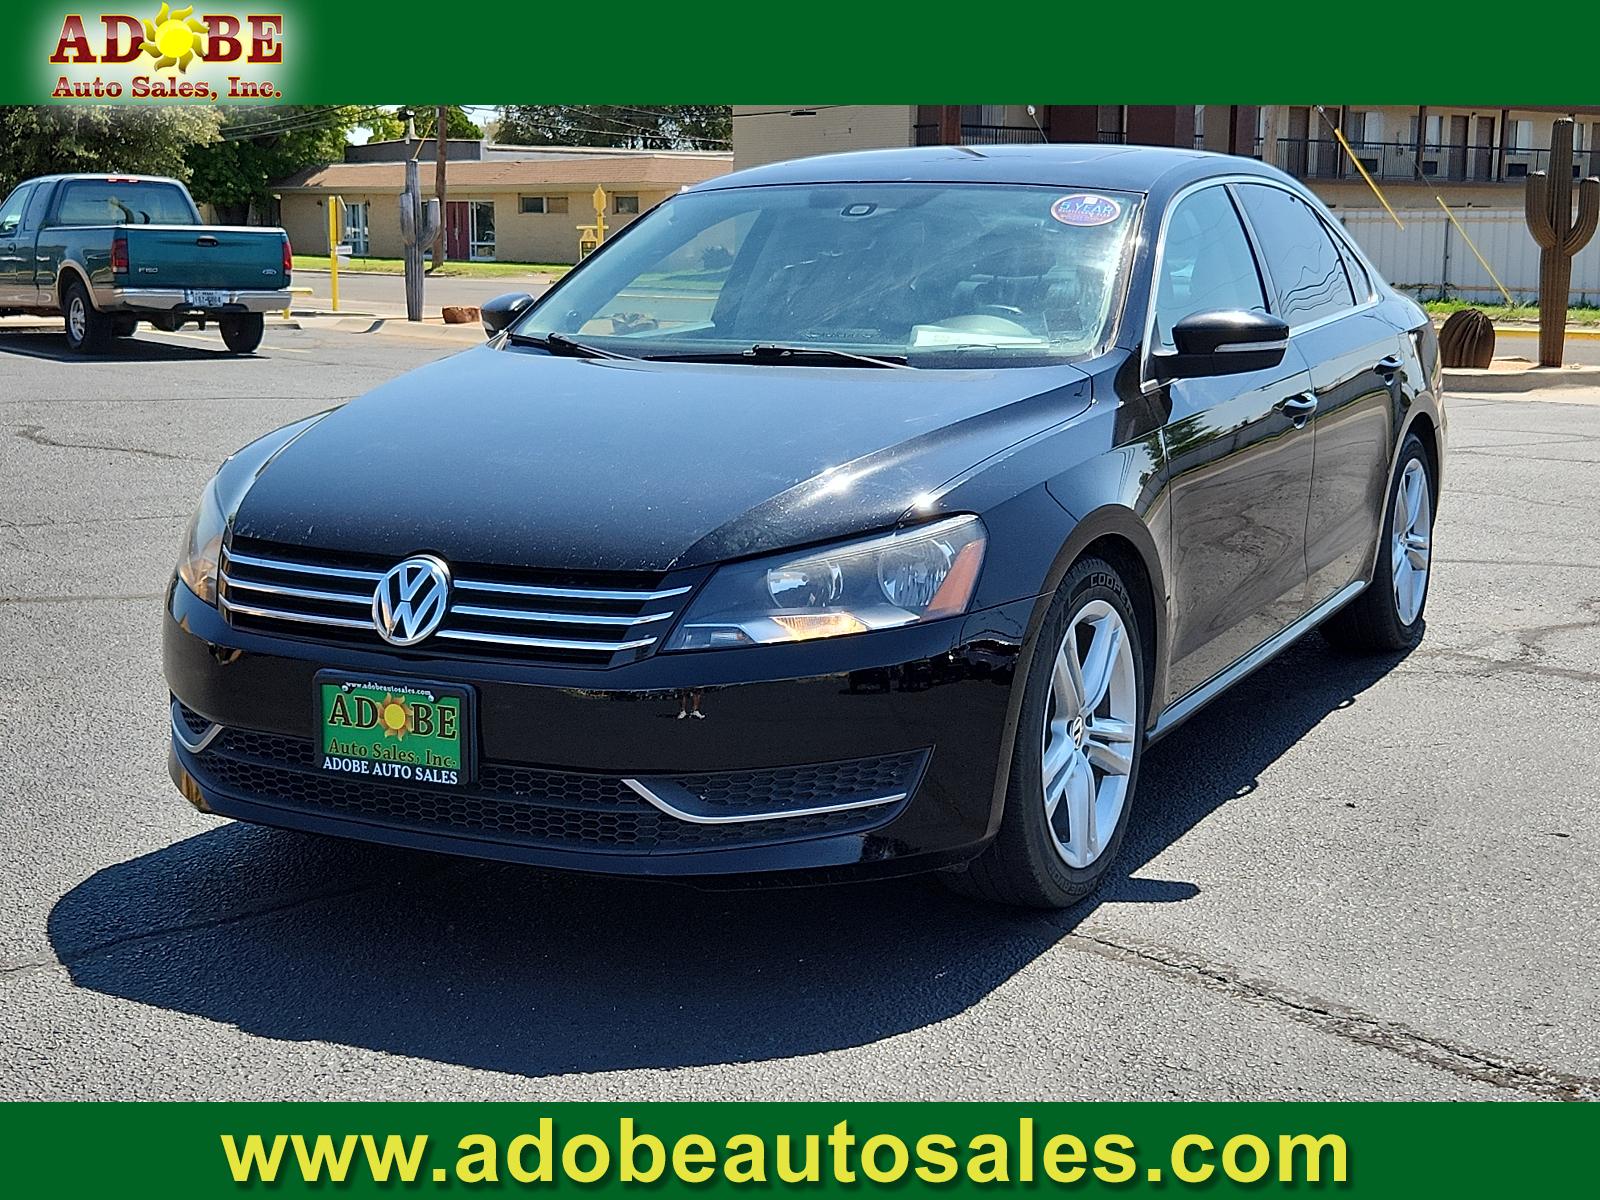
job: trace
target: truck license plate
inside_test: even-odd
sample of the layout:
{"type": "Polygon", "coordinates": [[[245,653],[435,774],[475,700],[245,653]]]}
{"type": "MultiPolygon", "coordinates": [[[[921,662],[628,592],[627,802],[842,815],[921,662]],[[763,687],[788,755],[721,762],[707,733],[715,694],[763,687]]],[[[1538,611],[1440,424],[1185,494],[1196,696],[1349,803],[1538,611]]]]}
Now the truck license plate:
{"type": "Polygon", "coordinates": [[[195,289],[185,289],[185,301],[190,306],[198,308],[221,308],[227,301],[226,293],[217,290],[195,289]]]}

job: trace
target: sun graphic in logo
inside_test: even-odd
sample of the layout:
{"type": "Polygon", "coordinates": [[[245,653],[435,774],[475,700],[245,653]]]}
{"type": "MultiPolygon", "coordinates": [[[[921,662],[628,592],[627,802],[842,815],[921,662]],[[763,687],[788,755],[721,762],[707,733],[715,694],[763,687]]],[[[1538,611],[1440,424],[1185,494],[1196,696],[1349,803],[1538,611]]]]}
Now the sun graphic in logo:
{"type": "Polygon", "coordinates": [[[410,726],[412,713],[409,705],[401,698],[387,694],[379,707],[379,722],[385,738],[392,737],[402,742],[410,726]]]}
{"type": "Polygon", "coordinates": [[[170,12],[168,3],[163,2],[153,22],[148,20],[143,22],[144,38],[140,49],[157,60],[154,69],[158,70],[174,67],[179,71],[184,71],[197,54],[202,55],[203,40],[209,31],[205,23],[192,16],[194,5],[170,12]]]}

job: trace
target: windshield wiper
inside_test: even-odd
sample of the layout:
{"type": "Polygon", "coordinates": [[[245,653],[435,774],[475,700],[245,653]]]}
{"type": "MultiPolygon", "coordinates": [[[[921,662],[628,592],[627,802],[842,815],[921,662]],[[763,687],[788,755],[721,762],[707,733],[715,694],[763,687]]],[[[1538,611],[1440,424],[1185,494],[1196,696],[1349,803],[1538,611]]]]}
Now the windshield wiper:
{"type": "Polygon", "coordinates": [[[637,361],[639,356],[623,353],[576,340],[557,332],[539,335],[513,333],[506,335],[512,344],[540,348],[551,353],[579,357],[637,361]]]}
{"type": "Polygon", "coordinates": [[[742,352],[743,357],[759,360],[781,360],[805,357],[826,357],[847,360],[875,367],[909,369],[909,364],[903,359],[868,355],[826,346],[789,345],[766,343],[759,343],[751,346],[742,352]]]}
{"type": "Polygon", "coordinates": [[[783,363],[818,358],[839,360],[877,368],[910,369],[904,357],[873,356],[821,345],[794,345],[758,343],[741,350],[707,350],[645,356],[651,361],[722,363],[755,362],[765,364],[783,363]]]}

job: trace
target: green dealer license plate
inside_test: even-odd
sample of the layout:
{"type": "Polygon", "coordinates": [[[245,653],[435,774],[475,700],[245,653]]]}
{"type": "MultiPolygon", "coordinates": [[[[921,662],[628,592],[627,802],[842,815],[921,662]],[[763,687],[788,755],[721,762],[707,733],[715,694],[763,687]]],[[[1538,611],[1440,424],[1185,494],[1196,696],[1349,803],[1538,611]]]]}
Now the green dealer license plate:
{"type": "Polygon", "coordinates": [[[314,681],[320,710],[321,767],[330,772],[380,781],[457,787],[470,779],[470,739],[467,726],[471,718],[471,694],[467,690],[432,684],[321,674],[314,681]]]}

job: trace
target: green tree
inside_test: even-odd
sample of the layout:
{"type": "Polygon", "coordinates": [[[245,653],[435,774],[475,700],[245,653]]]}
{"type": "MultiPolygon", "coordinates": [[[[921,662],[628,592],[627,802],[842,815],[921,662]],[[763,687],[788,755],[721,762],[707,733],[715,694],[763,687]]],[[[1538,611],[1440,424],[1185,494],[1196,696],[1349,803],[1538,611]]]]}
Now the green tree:
{"type": "Polygon", "coordinates": [[[731,144],[732,110],[728,105],[679,105],[647,106],[609,105],[509,105],[500,107],[494,138],[503,144],[608,146],[647,149],[728,149],[731,144]]]}
{"type": "Polygon", "coordinates": [[[0,106],[0,193],[8,192],[15,184],[29,177],[58,172],[101,172],[162,174],[189,180],[188,155],[192,148],[216,142],[221,116],[212,106],[139,108],[118,106],[0,106]]]}
{"type": "Polygon", "coordinates": [[[219,140],[190,148],[191,190],[198,201],[211,203],[225,223],[242,223],[270,209],[271,184],[305,169],[341,160],[350,130],[374,117],[372,110],[350,106],[255,106],[228,109],[219,140]]]}
{"type": "MultiPolygon", "coordinates": [[[[433,139],[435,132],[438,106],[420,105],[403,105],[376,114],[361,123],[368,129],[371,141],[397,140],[404,137],[406,130],[405,113],[414,113],[417,136],[422,139],[433,139]]],[[[483,131],[472,119],[463,106],[447,106],[447,138],[476,140],[483,138],[483,131]]]]}

